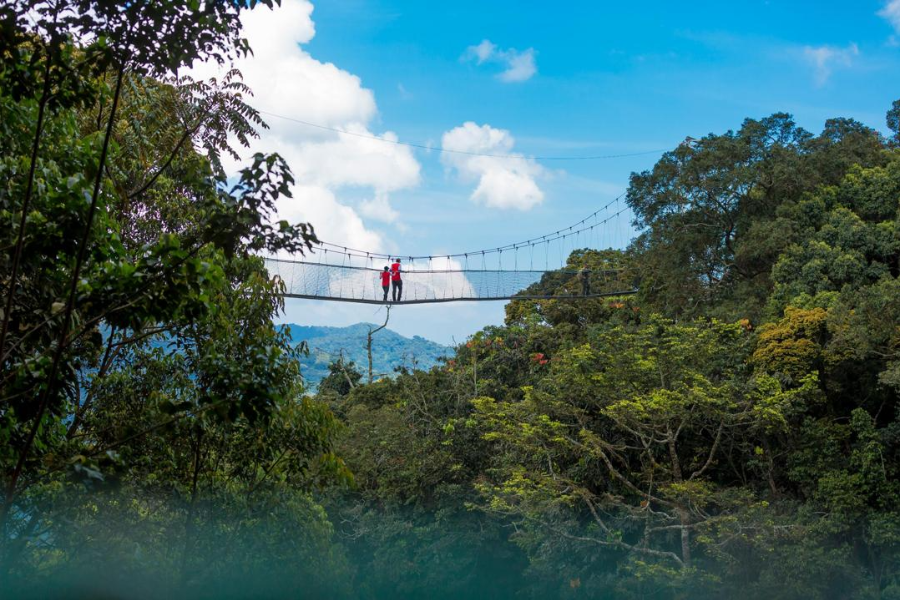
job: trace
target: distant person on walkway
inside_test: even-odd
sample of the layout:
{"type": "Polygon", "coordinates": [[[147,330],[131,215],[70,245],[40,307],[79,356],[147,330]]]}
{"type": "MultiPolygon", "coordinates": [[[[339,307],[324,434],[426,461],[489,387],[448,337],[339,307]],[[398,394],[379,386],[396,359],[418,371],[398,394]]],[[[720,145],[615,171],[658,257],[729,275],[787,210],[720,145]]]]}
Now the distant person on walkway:
{"type": "Polygon", "coordinates": [[[391,273],[388,266],[385,266],[383,271],[380,273],[381,279],[381,284],[383,291],[383,302],[386,302],[388,294],[390,287],[391,273]]]}
{"type": "Polygon", "coordinates": [[[585,265],[579,272],[579,278],[581,279],[582,287],[582,296],[590,296],[590,271],[585,265]]]}
{"type": "Polygon", "coordinates": [[[396,258],[390,269],[391,273],[392,289],[392,297],[394,302],[400,302],[402,295],[401,262],[401,258],[396,258]]]}

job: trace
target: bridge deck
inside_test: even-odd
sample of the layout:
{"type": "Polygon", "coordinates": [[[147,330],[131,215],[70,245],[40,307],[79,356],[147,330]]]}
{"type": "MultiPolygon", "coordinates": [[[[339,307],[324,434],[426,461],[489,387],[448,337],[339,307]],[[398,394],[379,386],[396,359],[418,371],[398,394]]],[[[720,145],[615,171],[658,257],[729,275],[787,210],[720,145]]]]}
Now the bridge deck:
{"type": "Polygon", "coordinates": [[[586,296],[578,295],[534,296],[536,295],[497,297],[486,297],[482,298],[474,297],[413,299],[396,302],[373,299],[307,295],[287,293],[282,297],[289,298],[343,302],[382,305],[403,305],[426,304],[454,302],[476,302],[522,300],[558,300],[563,301],[584,300],[633,295],[637,293],[637,289],[604,293],[592,294],[586,296]]]}

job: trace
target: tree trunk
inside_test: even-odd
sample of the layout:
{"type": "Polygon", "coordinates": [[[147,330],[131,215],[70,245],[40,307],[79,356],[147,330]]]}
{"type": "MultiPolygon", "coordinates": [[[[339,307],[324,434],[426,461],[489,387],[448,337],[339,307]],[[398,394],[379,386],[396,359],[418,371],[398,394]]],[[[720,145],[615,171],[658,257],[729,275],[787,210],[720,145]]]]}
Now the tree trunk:
{"type": "Polygon", "coordinates": [[[687,511],[680,508],[678,512],[681,526],[681,551],[684,568],[690,568],[691,564],[690,531],[689,528],[689,515],[687,511]]]}
{"type": "MultiPolygon", "coordinates": [[[[689,568],[691,563],[690,532],[690,515],[688,509],[678,507],[677,512],[681,529],[681,553],[684,568],[689,568]]],[[[675,435],[667,425],[668,441],[668,447],[672,468],[673,478],[676,483],[683,483],[683,475],[677,451],[675,435]]]]}

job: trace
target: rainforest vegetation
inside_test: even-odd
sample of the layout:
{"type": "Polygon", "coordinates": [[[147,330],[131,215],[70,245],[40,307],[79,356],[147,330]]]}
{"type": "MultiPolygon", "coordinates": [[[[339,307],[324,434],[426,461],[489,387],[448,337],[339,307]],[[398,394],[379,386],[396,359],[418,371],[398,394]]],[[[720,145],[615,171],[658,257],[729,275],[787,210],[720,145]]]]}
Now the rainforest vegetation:
{"type": "MultiPolygon", "coordinates": [[[[223,62],[250,50],[238,35],[241,14],[261,3],[60,1],[0,4],[0,528],[0,595],[7,597],[90,597],[637,598],[900,599],[900,100],[887,112],[888,137],[852,119],[830,119],[819,134],[803,130],[786,113],[746,120],[731,131],[684,142],[631,180],[627,195],[638,234],[625,250],[576,250],[566,270],[622,268],[640,285],[636,297],[509,302],[504,326],[485,328],[428,371],[405,369],[371,384],[348,364],[334,363],[314,396],[305,392],[299,364],[302,352],[274,322],[283,307],[280,282],[269,277],[258,254],[283,250],[301,253],[317,240],[312,225],[274,221],[275,201],[291,193],[292,171],[278,155],[255,155],[236,176],[221,166],[265,126],[238,71],[208,82],[174,75],[197,59],[223,62]]],[[[567,283],[549,275],[524,293],[550,295],[567,283]]]]}

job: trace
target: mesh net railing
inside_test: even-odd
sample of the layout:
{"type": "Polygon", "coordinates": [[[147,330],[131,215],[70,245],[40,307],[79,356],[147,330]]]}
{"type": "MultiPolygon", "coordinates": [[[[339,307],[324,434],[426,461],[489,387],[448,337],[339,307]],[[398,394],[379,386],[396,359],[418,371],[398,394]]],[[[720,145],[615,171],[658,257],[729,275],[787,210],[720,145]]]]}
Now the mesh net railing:
{"type": "MultiPolygon", "coordinates": [[[[402,271],[402,294],[399,302],[412,303],[439,302],[462,300],[497,300],[519,298],[597,297],[629,294],[634,292],[634,286],[624,280],[619,271],[591,271],[593,272],[484,269],[441,270],[437,269],[410,269],[402,271]]],[[[292,297],[379,303],[384,301],[380,269],[366,267],[265,258],[266,265],[271,275],[276,276],[285,284],[286,296],[292,297]]],[[[393,290],[388,290],[387,300],[392,301],[393,290]]]]}

